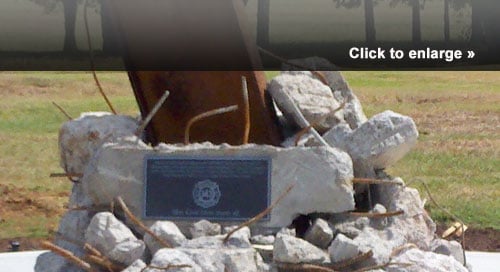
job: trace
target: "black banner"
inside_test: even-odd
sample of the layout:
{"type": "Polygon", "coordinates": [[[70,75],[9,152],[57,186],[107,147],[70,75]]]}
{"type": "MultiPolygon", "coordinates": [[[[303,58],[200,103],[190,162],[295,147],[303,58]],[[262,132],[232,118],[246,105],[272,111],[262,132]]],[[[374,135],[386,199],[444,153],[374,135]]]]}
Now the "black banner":
{"type": "MultiPolygon", "coordinates": [[[[247,0],[47,0],[2,0],[0,4],[0,70],[257,70],[280,70],[288,60],[316,57],[328,60],[332,65],[311,67],[321,70],[395,70],[399,69],[452,70],[498,70],[500,62],[500,1],[496,0],[247,0]]],[[[304,65],[287,65],[288,69],[304,70],[304,65]]]]}

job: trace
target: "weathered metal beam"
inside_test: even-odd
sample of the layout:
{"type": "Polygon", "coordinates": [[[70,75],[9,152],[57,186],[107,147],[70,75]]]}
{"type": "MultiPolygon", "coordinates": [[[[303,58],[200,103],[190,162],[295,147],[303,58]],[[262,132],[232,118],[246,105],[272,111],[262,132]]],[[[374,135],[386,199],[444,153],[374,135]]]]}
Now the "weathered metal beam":
{"type": "MultiPolygon", "coordinates": [[[[241,76],[246,76],[249,92],[251,126],[249,141],[255,143],[278,145],[282,140],[277,125],[274,113],[264,92],[265,84],[265,79],[262,72],[221,71],[211,72],[187,71],[159,72],[139,72],[133,71],[128,73],[134,87],[134,91],[143,113],[147,113],[154,105],[164,90],[171,90],[169,98],[153,118],[148,129],[149,140],[154,143],[161,142],[175,143],[183,141],[185,128],[189,120],[196,115],[213,109],[236,104],[240,109],[244,109],[243,98],[241,92],[241,76]]],[[[191,142],[209,141],[217,143],[243,144],[245,117],[243,110],[212,117],[196,124],[192,127],[190,135],[191,142]]]]}
{"type": "MultiPolygon", "coordinates": [[[[146,115],[161,97],[165,90],[171,91],[169,98],[152,120],[146,130],[149,140],[154,144],[159,142],[176,143],[183,142],[185,128],[189,119],[203,112],[235,104],[241,109],[245,108],[241,90],[241,77],[245,76],[248,84],[251,128],[249,142],[278,145],[282,139],[270,98],[265,92],[266,80],[263,72],[254,70],[260,68],[260,59],[256,45],[248,35],[242,0],[174,0],[170,1],[142,0],[138,5],[136,0],[108,0],[111,7],[110,12],[116,26],[130,80],[142,114],[146,115]],[[177,67],[187,70],[198,67],[203,67],[208,63],[216,63],[220,68],[229,67],[237,67],[252,68],[241,71],[138,71],[144,67],[155,69],[154,64],[158,64],[162,67],[177,67]],[[183,62],[190,65],[183,68],[183,62]]],[[[212,117],[196,124],[191,128],[190,138],[192,142],[208,141],[219,143],[242,144],[244,135],[245,115],[242,109],[234,112],[212,117]]]]}

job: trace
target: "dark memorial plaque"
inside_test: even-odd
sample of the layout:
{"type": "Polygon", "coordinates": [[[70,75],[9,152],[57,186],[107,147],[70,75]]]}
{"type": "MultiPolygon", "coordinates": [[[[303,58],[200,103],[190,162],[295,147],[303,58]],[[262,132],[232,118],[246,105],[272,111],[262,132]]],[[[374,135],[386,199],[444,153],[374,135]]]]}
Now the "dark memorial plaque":
{"type": "MultiPolygon", "coordinates": [[[[220,156],[212,157],[186,156],[170,156],[153,155],[145,157],[144,187],[144,219],[194,220],[205,219],[223,221],[242,221],[253,217],[270,205],[270,189],[271,159],[267,157],[220,156]]],[[[263,220],[270,219],[268,214],[263,220]]]]}

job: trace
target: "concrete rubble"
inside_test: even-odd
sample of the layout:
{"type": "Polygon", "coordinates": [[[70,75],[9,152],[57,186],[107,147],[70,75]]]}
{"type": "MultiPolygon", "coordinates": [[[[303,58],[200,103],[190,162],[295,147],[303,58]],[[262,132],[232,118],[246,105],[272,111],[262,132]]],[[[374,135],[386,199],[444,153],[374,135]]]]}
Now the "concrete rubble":
{"type": "Polygon", "coordinates": [[[468,272],[467,268],[453,258],[452,257],[443,255],[414,248],[412,248],[402,252],[398,255],[393,258],[394,262],[408,263],[413,265],[404,268],[393,266],[389,266],[386,271],[393,272],[415,272],[424,271],[447,272],[451,271],[464,272],[468,272]]]}
{"type": "Polygon", "coordinates": [[[221,234],[221,225],[216,223],[212,223],[207,220],[202,220],[193,224],[193,225],[190,229],[191,236],[192,238],[196,238],[204,236],[212,236],[216,235],[221,234]]]}
{"type": "Polygon", "coordinates": [[[431,246],[432,251],[436,253],[445,255],[450,256],[454,258],[460,263],[464,263],[464,258],[463,254],[462,247],[457,241],[450,241],[442,239],[434,239],[431,246]]]}
{"type": "Polygon", "coordinates": [[[94,247],[111,260],[122,264],[131,265],[133,262],[142,257],[145,249],[145,245],[143,241],[136,238],[130,229],[120,221],[110,212],[102,212],[95,215],[92,219],[86,231],[85,235],[86,243],[94,247]]]}
{"type": "Polygon", "coordinates": [[[325,59],[316,57],[312,57],[308,58],[291,60],[290,63],[304,67],[308,67],[310,71],[292,71],[298,68],[288,64],[283,64],[283,74],[289,74],[294,75],[299,74],[307,76],[314,79],[320,79],[320,77],[325,80],[333,95],[335,100],[340,103],[344,102],[346,103],[342,111],[343,119],[351,129],[355,129],[367,120],[366,116],[363,111],[362,106],[359,100],[356,96],[343,76],[339,71],[335,71],[339,69],[325,59]],[[320,73],[320,76],[316,75],[312,71],[316,71],[320,73]]]}
{"type": "Polygon", "coordinates": [[[333,262],[339,262],[353,258],[357,256],[361,253],[360,246],[355,242],[341,233],[339,233],[335,238],[329,247],[328,251],[333,262]]]}
{"type": "Polygon", "coordinates": [[[310,123],[315,123],[317,120],[324,119],[324,121],[317,123],[315,127],[319,132],[324,132],[329,128],[340,122],[343,118],[341,113],[329,114],[334,110],[340,106],[339,102],[335,100],[332,92],[329,87],[325,85],[319,80],[306,75],[300,74],[293,75],[283,74],[272,79],[268,86],[268,90],[275,100],[279,108],[286,118],[293,122],[300,127],[300,122],[293,113],[291,106],[292,102],[298,107],[306,119],[310,123]],[[289,97],[291,101],[287,101],[289,97]]]}
{"type": "Polygon", "coordinates": [[[418,136],[418,132],[415,124],[411,118],[389,111],[385,111],[374,116],[354,130],[351,133],[343,132],[337,137],[337,130],[325,133],[324,138],[330,144],[346,151],[351,157],[354,163],[360,166],[365,165],[375,169],[384,169],[392,165],[403,157],[416,143],[418,136]]]}
{"type": "Polygon", "coordinates": [[[139,259],[135,261],[129,266],[123,270],[121,271],[124,272],[140,272],[144,270],[142,269],[145,269],[147,265],[141,260],[139,259]]]}
{"type": "Polygon", "coordinates": [[[287,235],[278,235],[274,243],[274,250],[273,254],[275,262],[288,263],[311,263],[316,264],[329,263],[330,259],[329,255],[323,250],[316,247],[312,244],[302,239],[287,235]]]}
{"type": "MultiPolygon", "coordinates": [[[[169,244],[173,246],[179,246],[186,242],[186,238],[184,235],[179,229],[175,223],[168,221],[157,221],[149,228],[156,236],[161,238],[169,244]]],[[[156,253],[158,250],[162,248],[161,244],[148,233],[144,234],[144,241],[147,246],[149,250],[152,254],[156,253]]]]}
{"type": "MultiPolygon", "coordinates": [[[[308,264],[329,267],[348,263],[341,271],[351,271],[375,265],[382,266],[377,271],[471,271],[465,267],[460,243],[440,239],[435,236],[436,226],[424,208],[424,204],[417,190],[406,186],[401,178],[390,177],[382,170],[400,160],[416,143],[418,131],[412,118],[390,111],[385,111],[367,119],[360,102],[340,72],[286,71],[269,82],[269,90],[282,114],[281,120],[287,141],[280,147],[249,144],[240,146],[216,145],[211,143],[175,144],[160,144],[153,148],[135,136],[137,122],[134,118],[100,113],[86,114],[63,125],[59,137],[61,165],[67,173],[83,174],[73,186],[68,206],[84,208],[68,211],[61,219],[55,244],[85,260],[89,253],[82,245],[88,243],[119,268],[112,271],[138,272],[181,271],[219,272],[288,271],[283,265],[299,266],[308,264]],[[275,201],[291,184],[294,188],[270,211],[270,219],[256,222],[243,227],[226,239],[226,235],[243,222],[236,221],[192,221],[143,219],[144,175],[144,157],[151,154],[176,157],[185,155],[206,156],[264,156],[271,157],[270,202],[275,201]],[[374,178],[392,181],[390,183],[370,186],[372,201],[360,203],[359,195],[366,193],[367,186],[354,188],[353,177],[374,178]],[[326,144],[319,144],[316,136],[308,132],[295,147],[296,134],[304,125],[303,119],[297,118],[297,108],[306,121],[312,124],[326,144]],[[146,231],[130,220],[116,204],[111,208],[114,199],[120,195],[129,209],[151,232],[146,231]],[[402,211],[394,216],[382,216],[389,212],[402,211]],[[343,103],[344,107],[334,114],[330,113],[343,103]],[[173,248],[166,248],[158,239],[170,244],[173,248]],[[409,265],[386,265],[390,262],[403,263],[409,265]],[[349,212],[356,211],[366,212],[366,216],[349,212]]],[[[35,272],[75,272],[84,271],[52,251],[38,257],[35,272]]],[[[312,69],[335,69],[328,61],[317,57],[291,61],[312,69]]],[[[93,263],[95,271],[109,271],[93,263]]]]}
{"type": "Polygon", "coordinates": [[[77,119],[64,123],[59,132],[59,137],[60,163],[62,168],[68,173],[77,174],[81,174],[84,170],[93,154],[103,144],[114,140],[119,137],[133,135],[138,126],[138,121],[131,117],[120,115],[115,115],[105,112],[96,112],[94,113],[84,113],[77,119]]]}
{"type": "Polygon", "coordinates": [[[250,242],[251,240],[252,244],[263,245],[270,245],[274,244],[275,238],[275,236],[271,235],[255,235],[250,238],[250,242]]]}
{"type": "Polygon", "coordinates": [[[334,237],[333,231],[328,224],[328,222],[318,217],[305,233],[304,238],[307,241],[321,248],[326,249],[334,237]]]}

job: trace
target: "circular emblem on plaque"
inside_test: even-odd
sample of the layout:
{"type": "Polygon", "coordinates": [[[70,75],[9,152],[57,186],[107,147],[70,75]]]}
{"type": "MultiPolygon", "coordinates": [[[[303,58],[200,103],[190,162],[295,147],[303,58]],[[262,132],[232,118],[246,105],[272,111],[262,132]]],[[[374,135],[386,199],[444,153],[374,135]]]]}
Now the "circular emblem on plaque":
{"type": "Polygon", "coordinates": [[[217,183],[207,179],[207,180],[200,181],[195,184],[192,194],[193,194],[193,199],[196,205],[206,209],[214,206],[218,204],[219,200],[220,200],[221,194],[219,187],[217,183]]]}

